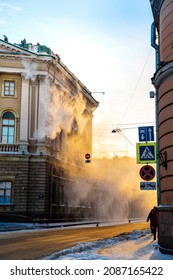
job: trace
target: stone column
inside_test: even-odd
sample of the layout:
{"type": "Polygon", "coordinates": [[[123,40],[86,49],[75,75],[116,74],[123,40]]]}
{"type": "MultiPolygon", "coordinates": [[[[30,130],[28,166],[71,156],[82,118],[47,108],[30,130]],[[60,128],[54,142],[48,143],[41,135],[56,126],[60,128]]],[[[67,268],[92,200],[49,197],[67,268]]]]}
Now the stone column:
{"type": "Polygon", "coordinates": [[[29,102],[29,131],[28,135],[29,139],[35,139],[35,134],[37,129],[37,125],[38,107],[38,80],[36,79],[35,81],[31,81],[30,84],[29,102]]]}
{"type": "Polygon", "coordinates": [[[20,121],[20,140],[19,138],[20,147],[19,149],[24,152],[26,152],[29,150],[27,149],[28,143],[28,114],[29,96],[29,80],[22,76],[22,82],[21,99],[21,104],[20,121]]]}
{"type": "Polygon", "coordinates": [[[38,77],[39,81],[39,91],[38,108],[38,112],[37,131],[37,138],[39,141],[44,140],[44,138],[46,135],[46,129],[48,114],[49,110],[50,96],[50,84],[48,79],[45,78],[47,77],[43,75],[39,75],[38,77]]]}
{"type": "Polygon", "coordinates": [[[49,109],[50,89],[50,84],[49,79],[46,78],[46,75],[38,75],[39,86],[38,87],[38,93],[37,118],[37,130],[36,134],[37,142],[37,152],[39,153],[43,153],[43,154],[47,153],[46,148],[47,143],[45,142],[46,136],[46,128],[48,115],[49,109]]]}

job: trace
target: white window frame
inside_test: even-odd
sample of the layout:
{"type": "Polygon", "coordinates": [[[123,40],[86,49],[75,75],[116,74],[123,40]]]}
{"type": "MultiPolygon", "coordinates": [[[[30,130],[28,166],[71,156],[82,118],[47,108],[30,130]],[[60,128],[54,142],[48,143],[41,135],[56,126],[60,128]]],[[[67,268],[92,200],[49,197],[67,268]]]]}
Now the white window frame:
{"type": "Polygon", "coordinates": [[[2,89],[1,87],[2,93],[2,97],[7,98],[16,98],[17,96],[17,79],[9,78],[3,78],[2,81],[2,89]],[[11,83],[9,82],[14,83],[14,94],[10,94],[9,92],[9,94],[5,94],[5,84],[6,82],[11,83]]]}
{"type": "Polygon", "coordinates": [[[15,117],[14,113],[10,111],[6,111],[8,112],[4,112],[2,116],[1,134],[1,142],[5,144],[14,144],[15,140],[15,117]],[[9,113],[13,114],[14,118],[14,119],[10,119],[4,118],[3,117],[5,113],[9,113]],[[5,127],[7,130],[7,135],[5,135],[7,137],[7,141],[4,141],[3,138],[4,136],[3,130],[5,127]],[[13,128],[13,133],[11,136],[10,133],[10,128],[13,128]],[[9,122],[6,124],[4,124],[5,119],[7,121],[9,122]],[[10,124],[10,120],[14,122],[13,124],[10,124]],[[11,141],[9,141],[11,137],[13,137],[12,139],[12,143],[11,141]]]}
{"type": "Polygon", "coordinates": [[[12,203],[12,181],[0,181],[0,205],[11,205],[12,203]],[[4,198],[4,201],[1,201],[1,196],[3,200],[4,198]],[[8,199],[6,198],[10,198],[8,200],[10,201],[5,201],[8,199]],[[6,195],[9,193],[11,195],[6,195]],[[1,195],[2,194],[4,195],[1,195]]]}

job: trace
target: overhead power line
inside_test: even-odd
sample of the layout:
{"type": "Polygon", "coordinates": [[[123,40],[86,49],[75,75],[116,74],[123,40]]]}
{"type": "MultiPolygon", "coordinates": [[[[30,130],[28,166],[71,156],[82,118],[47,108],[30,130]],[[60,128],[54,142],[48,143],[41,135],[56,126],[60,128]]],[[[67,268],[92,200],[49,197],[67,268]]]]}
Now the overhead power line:
{"type": "Polygon", "coordinates": [[[125,117],[129,107],[133,98],[137,88],[139,84],[139,83],[144,71],[147,64],[152,51],[152,49],[151,49],[148,55],[144,65],[138,79],[135,87],[133,91],[130,99],[128,104],[127,105],[127,106],[121,121],[120,124],[122,123],[125,117]]]}

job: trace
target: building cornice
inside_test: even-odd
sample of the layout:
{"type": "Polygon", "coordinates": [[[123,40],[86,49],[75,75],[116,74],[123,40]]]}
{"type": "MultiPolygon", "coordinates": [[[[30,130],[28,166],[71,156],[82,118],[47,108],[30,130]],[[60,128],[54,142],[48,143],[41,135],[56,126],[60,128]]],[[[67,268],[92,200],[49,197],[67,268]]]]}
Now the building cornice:
{"type": "Polygon", "coordinates": [[[150,0],[150,2],[152,10],[155,23],[155,24],[158,28],[159,24],[159,16],[161,7],[164,1],[165,0],[150,0]]]}
{"type": "Polygon", "coordinates": [[[173,61],[169,61],[171,62],[164,63],[166,64],[160,68],[159,69],[155,74],[153,78],[152,79],[152,83],[155,87],[157,90],[163,82],[167,79],[172,76],[173,78],[173,61]]]}
{"type": "MultiPolygon", "coordinates": [[[[29,50],[21,47],[19,45],[13,44],[10,43],[0,39],[0,46],[4,47],[0,50],[0,57],[1,59],[16,60],[20,60],[22,59],[34,62],[46,62],[51,65],[54,65],[55,69],[60,67],[62,71],[72,79],[77,82],[78,86],[79,84],[81,88],[81,90],[88,100],[92,103],[94,108],[98,107],[99,103],[94,99],[91,93],[83,83],[76,77],[60,59],[59,56],[35,52],[29,50]]],[[[21,68],[20,71],[21,73],[21,68]]]]}

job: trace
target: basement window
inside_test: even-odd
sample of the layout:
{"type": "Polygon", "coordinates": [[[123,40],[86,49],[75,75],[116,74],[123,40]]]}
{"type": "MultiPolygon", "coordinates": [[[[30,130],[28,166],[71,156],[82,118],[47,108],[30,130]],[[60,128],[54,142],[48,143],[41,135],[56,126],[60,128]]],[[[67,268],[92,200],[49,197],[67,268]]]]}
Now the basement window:
{"type": "Polygon", "coordinates": [[[12,182],[2,181],[0,181],[0,204],[7,205],[11,204],[11,196],[12,182]]]}

